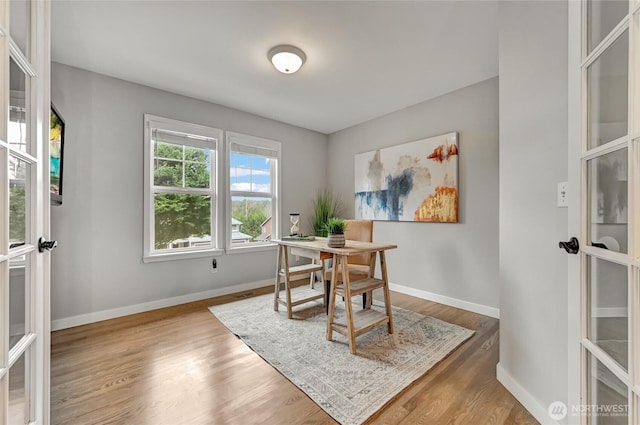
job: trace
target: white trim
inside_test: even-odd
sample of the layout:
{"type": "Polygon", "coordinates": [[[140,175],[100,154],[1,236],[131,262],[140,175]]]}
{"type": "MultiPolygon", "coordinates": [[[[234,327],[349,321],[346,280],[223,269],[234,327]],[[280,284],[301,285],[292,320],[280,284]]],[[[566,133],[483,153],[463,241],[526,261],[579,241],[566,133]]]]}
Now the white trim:
{"type": "Polygon", "coordinates": [[[53,320],[51,324],[51,330],[54,331],[125,316],[182,304],[206,299],[210,298],[273,285],[273,279],[266,279],[266,280],[244,283],[206,291],[174,297],[106,310],[99,311],[86,314],[53,320]]]}
{"type": "Polygon", "coordinates": [[[245,246],[239,245],[234,247],[228,248],[225,252],[227,255],[232,255],[257,252],[266,251],[275,251],[278,245],[272,242],[266,242],[261,244],[244,244],[250,246],[245,246]]]}
{"type": "Polygon", "coordinates": [[[560,425],[560,422],[555,421],[549,416],[548,411],[542,404],[517,381],[498,363],[496,366],[496,373],[497,379],[541,424],[549,425],[554,424],[560,425]]]}
{"type": "Polygon", "coordinates": [[[150,263],[167,261],[178,260],[192,259],[196,258],[211,257],[216,257],[220,256],[224,254],[224,250],[220,249],[213,249],[199,250],[195,249],[191,251],[187,251],[169,252],[156,254],[143,257],[143,263],[150,263]]]}
{"type": "Polygon", "coordinates": [[[20,49],[12,38],[9,38],[9,48],[10,56],[14,61],[21,69],[24,73],[30,77],[37,77],[37,73],[33,66],[20,49]]]}
{"type": "Polygon", "coordinates": [[[611,318],[624,317],[628,317],[628,311],[627,307],[604,307],[602,308],[597,308],[593,317],[598,318],[611,318]]]}
{"type": "Polygon", "coordinates": [[[497,308],[483,305],[459,299],[438,294],[393,283],[389,283],[389,289],[398,292],[431,301],[469,311],[491,317],[499,319],[500,315],[500,310],[497,308]]]}

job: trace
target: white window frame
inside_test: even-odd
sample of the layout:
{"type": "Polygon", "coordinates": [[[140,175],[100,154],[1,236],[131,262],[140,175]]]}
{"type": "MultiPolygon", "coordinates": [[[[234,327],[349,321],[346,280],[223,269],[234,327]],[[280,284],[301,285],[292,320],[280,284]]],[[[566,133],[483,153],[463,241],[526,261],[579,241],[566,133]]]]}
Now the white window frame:
{"type": "MultiPolygon", "coordinates": [[[[221,203],[219,197],[222,192],[222,183],[224,179],[220,174],[219,158],[223,158],[223,131],[219,129],[152,115],[144,113],[144,246],[143,259],[144,263],[160,261],[206,257],[220,255],[224,252],[222,242],[223,229],[220,225],[221,215],[221,203]],[[177,132],[215,140],[213,144],[206,146],[212,151],[211,162],[212,183],[209,192],[212,204],[211,209],[212,244],[210,247],[195,247],[171,250],[172,251],[156,250],[152,241],[155,227],[155,217],[153,209],[154,204],[153,171],[152,129],[158,129],[177,132]]],[[[193,146],[204,147],[195,142],[193,146]]]]}
{"type": "MultiPolygon", "coordinates": [[[[281,192],[281,143],[276,141],[261,138],[244,134],[232,132],[226,132],[225,155],[226,212],[224,225],[226,229],[226,252],[230,254],[242,253],[250,251],[275,250],[276,245],[269,241],[262,243],[252,243],[247,246],[232,246],[232,219],[232,197],[230,181],[230,163],[231,145],[236,144],[251,148],[255,148],[258,155],[260,149],[265,149],[276,152],[275,159],[276,164],[272,164],[271,194],[260,194],[261,197],[267,197],[270,195],[272,199],[272,238],[278,238],[280,234],[280,228],[282,219],[281,214],[280,194],[281,192]]],[[[259,195],[255,193],[242,193],[243,196],[259,195]]]]}

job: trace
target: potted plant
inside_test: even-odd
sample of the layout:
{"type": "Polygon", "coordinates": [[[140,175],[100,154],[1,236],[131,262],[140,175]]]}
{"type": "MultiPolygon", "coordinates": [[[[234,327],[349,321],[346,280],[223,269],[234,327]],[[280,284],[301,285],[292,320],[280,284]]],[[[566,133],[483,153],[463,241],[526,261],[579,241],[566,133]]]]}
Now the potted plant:
{"type": "Polygon", "coordinates": [[[347,226],[346,220],[340,218],[334,217],[330,217],[325,226],[328,234],[328,238],[327,245],[332,248],[340,248],[345,246],[345,241],[344,232],[347,226]]]}
{"type": "Polygon", "coordinates": [[[340,213],[340,203],[328,189],[323,191],[318,191],[316,198],[313,202],[313,231],[315,236],[326,237],[328,236],[326,225],[328,220],[332,217],[337,217],[340,213]]]}

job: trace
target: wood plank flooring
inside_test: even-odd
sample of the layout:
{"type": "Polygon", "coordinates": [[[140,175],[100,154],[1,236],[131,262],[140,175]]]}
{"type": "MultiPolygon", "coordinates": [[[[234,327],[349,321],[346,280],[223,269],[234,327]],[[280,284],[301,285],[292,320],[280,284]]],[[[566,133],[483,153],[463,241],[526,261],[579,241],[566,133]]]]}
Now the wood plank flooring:
{"type": "MultiPolygon", "coordinates": [[[[211,425],[295,424],[316,425],[337,423],[309,398],[234,336],[207,310],[208,306],[271,292],[271,288],[264,288],[59,331],[52,333],[51,376],[51,424],[58,425],[122,424],[127,425],[211,425]]],[[[535,420],[495,379],[495,369],[498,359],[498,320],[405,295],[392,292],[392,304],[475,330],[474,336],[368,420],[367,424],[398,424],[405,425],[428,424],[538,424],[535,420]]]]}

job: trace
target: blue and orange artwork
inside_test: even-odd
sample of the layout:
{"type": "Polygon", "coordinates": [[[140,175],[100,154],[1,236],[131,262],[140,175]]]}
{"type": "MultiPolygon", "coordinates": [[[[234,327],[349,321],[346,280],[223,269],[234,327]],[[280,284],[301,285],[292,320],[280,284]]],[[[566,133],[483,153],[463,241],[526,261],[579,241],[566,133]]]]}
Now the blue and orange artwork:
{"type": "Polygon", "coordinates": [[[459,153],[458,136],[456,132],[355,155],[355,218],[392,221],[458,222],[458,159],[459,153]]]}

